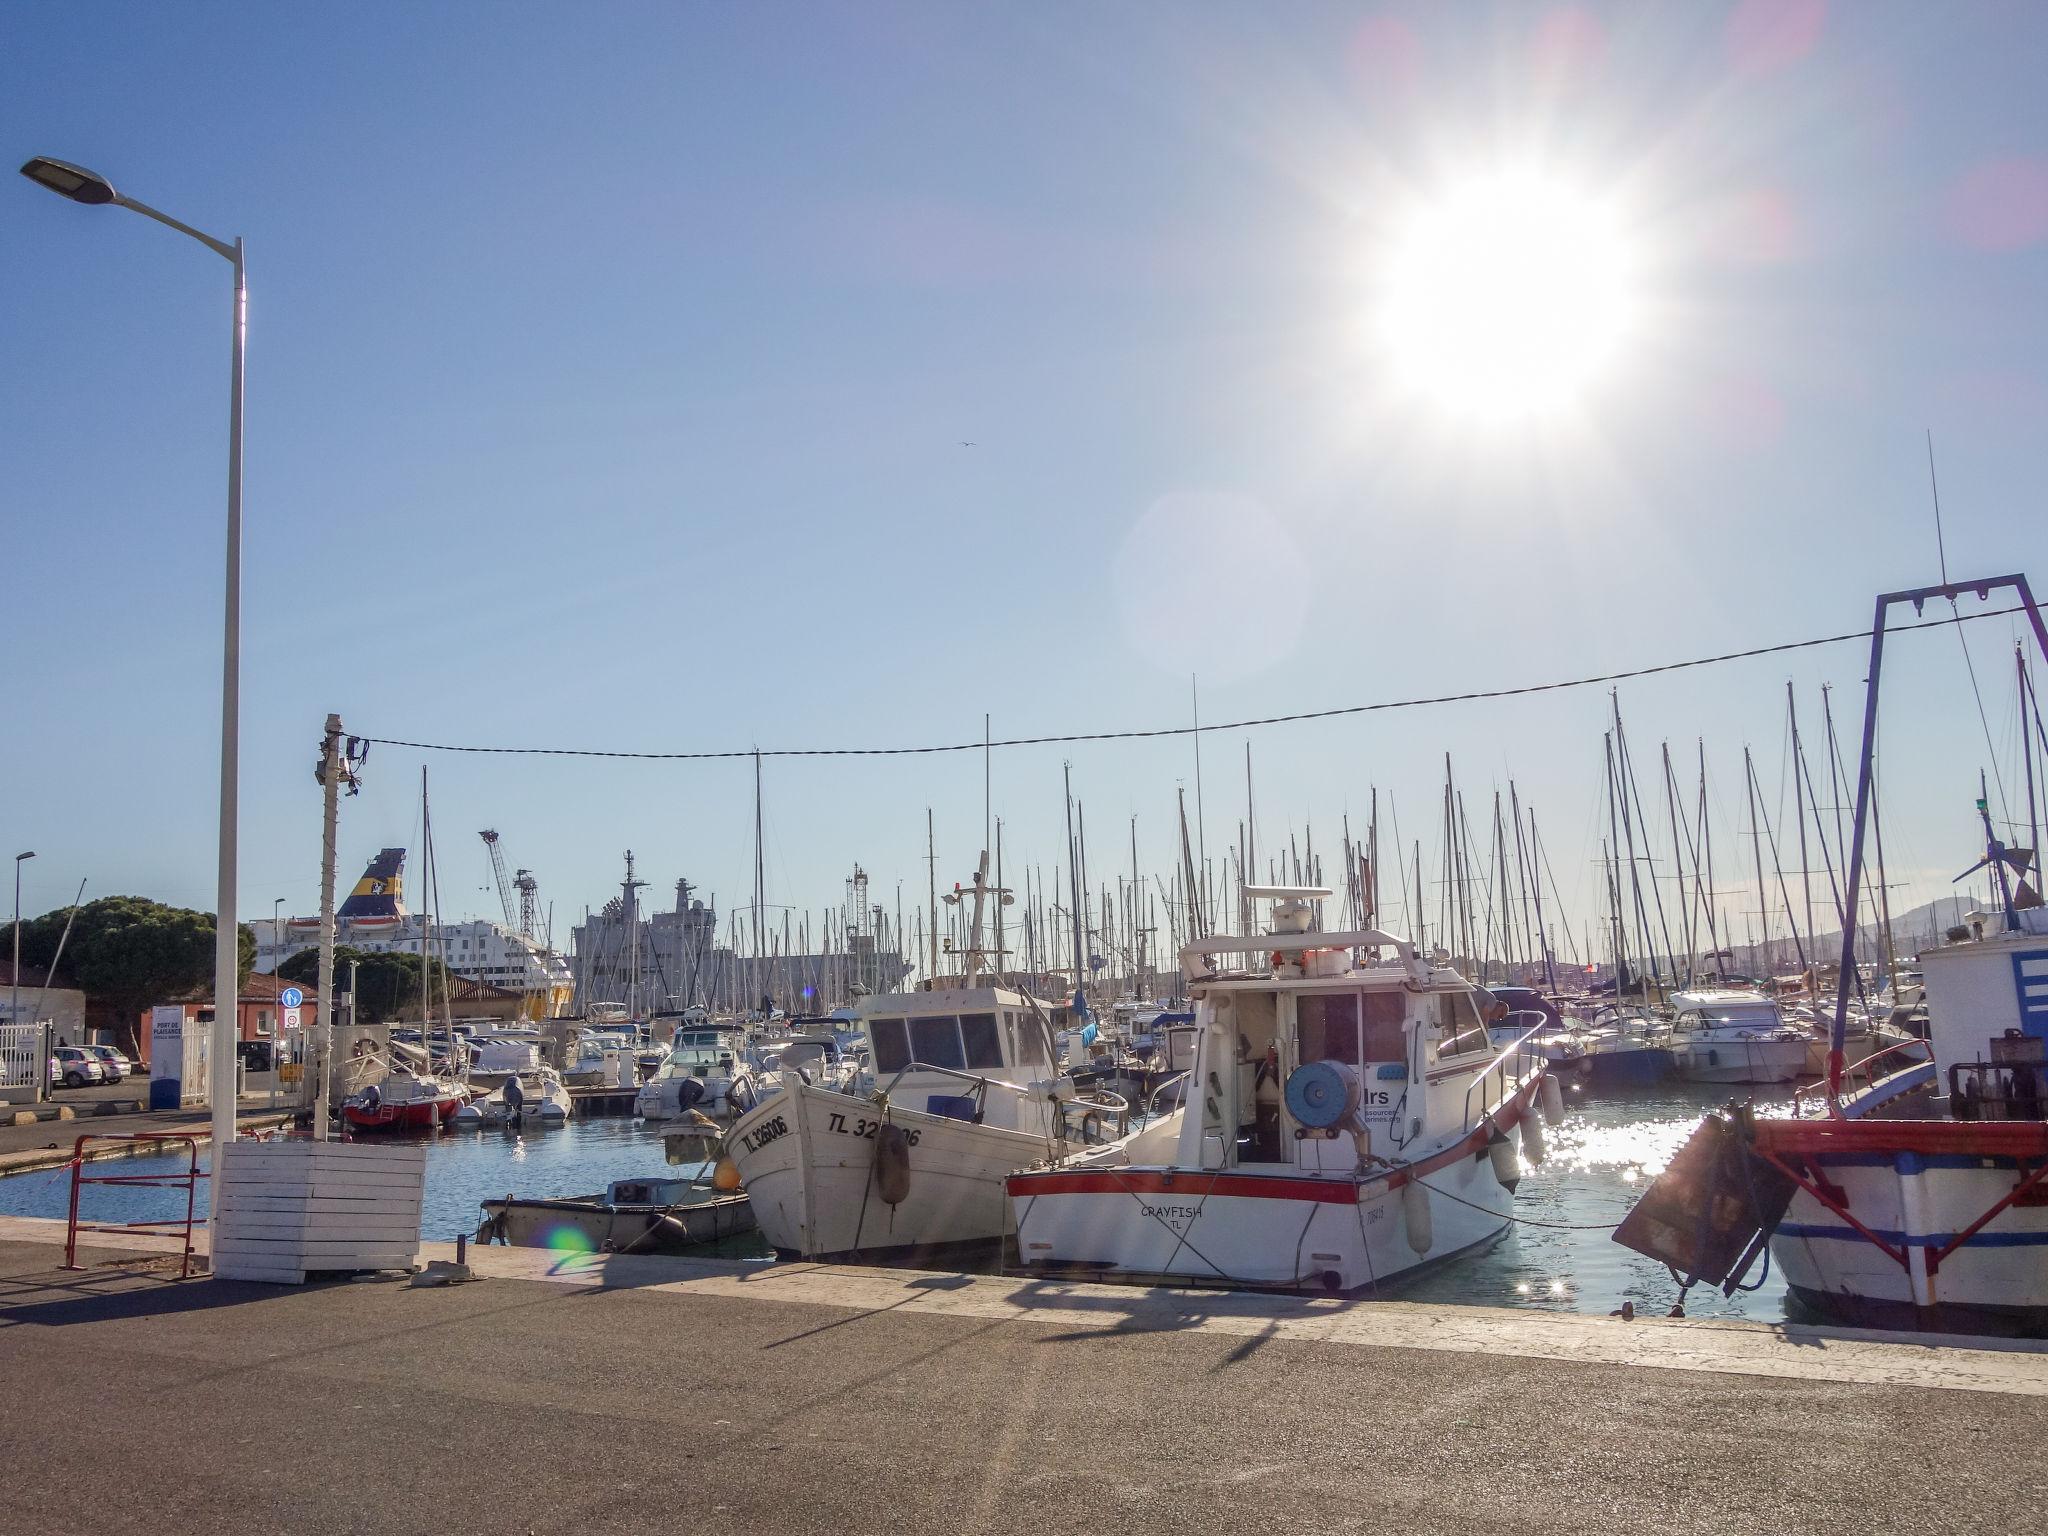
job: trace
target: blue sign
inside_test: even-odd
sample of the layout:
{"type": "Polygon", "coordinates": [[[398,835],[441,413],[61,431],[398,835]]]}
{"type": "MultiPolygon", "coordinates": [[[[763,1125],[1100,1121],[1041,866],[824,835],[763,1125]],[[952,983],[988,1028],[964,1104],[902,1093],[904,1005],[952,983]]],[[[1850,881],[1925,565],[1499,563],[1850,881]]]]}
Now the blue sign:
{"type": "Polygon", "coordinates": [[[294,1009],[302,1005],[304,998],[302,990],[296,986],[287,986],[279,992],[279,1003],[283,1008],[294,1009]]]}

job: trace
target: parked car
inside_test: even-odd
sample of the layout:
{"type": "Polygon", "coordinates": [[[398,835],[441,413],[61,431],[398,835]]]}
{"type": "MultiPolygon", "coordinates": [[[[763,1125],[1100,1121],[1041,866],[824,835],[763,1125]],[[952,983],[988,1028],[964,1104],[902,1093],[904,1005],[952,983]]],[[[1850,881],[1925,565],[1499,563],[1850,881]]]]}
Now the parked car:
{"type": "Polygon", "coordinates": [[[79,1088],[108,1081],[106,1067],[95,1054],[83,1047],[60,1045],[55,1048],[51,1060],[51,1076],[53,1083],[61,1083],[64,1087],[79,1088]]]}
{"type": "Polygon", "coordinates": [[[270,1040],[258,1039],[238,1042],[238,1053],[244,1069],[251,1072],[267,1072],[273,1069],[275,1053],[274,1043],[270,1040]]]}
{"type": "Polygon", "coordinates": [[[110,1082],[119,1082],[132,1075],[133,1065],[123,1052],[111,1045],[96,1044],[86,1048],[100,1060],[110,1082]]]}

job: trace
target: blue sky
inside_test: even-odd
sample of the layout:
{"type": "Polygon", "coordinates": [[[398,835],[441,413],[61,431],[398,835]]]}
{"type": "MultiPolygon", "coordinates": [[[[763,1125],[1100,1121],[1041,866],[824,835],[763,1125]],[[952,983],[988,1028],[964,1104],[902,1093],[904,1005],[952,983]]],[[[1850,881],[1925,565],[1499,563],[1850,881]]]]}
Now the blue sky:
{"type": "MultiPolygon", "coordinates": [[[[365,734],[432,741],[662,750],[913,743],[1021,735],[1183,723],[1193,671],[1210,720],[1568,677],[1858,628],[1876,591],[1936,577],[1923,430],[1935,433],[1952,571],[2047,570],[2048,304],[2047,16],[2036,5],[1752,4],[1724,6],[639,5],[32,7],[16,11],[0,74],[5,149],[87,163],[139,198],[250,246],[243,917],[314,908],[319,846],[312,754],[325,711],[365,734]],[[1367,313],[1406,211],[1501,160],[1533,158],[1625,211],[1641,313],[1609,376],[1564,415],[1475,423],[1403,396],[1367,313]]],[[[211,906],[228,285],[224,263],[131,214],[71,207],[12,177],[0,219],[0,337],[11,669],[3,835],[31,848],[25,907],[124,889],[211,906]]],[[[431,759],[446,910],[492,911],[479,827],[538,875],[559,931],[612,888],[629,845],[659,893],[679,874],[743,902],[751,876],[750,766],[431,759]]],[[[1512,775],[1540,816],[1567,896],[1592,900],[1605,695],[1588,691],[1251,732],[1264,836],[1312,820],[1322,841],[1379,786],[1422,823],[1449,750],[1473,805],[1512,775]]],[[[935,809],[943,879],[965,877],[981,839],[980,756],[770,762],[765,774],[770,900],[821,908],[859,860],[883,900],[922,889],[925,807],[935,809]]],[[[1973,858],[1967,799],[1987,752],[1953,638],[1903,643],[1887,715],[1895,864],[1930,890],[1973,858]]],[[[1733,857],[1745,741],[1778,791],[1785,679],[1816,715],[1823,681],[1852,733],[1864,663],[1851,645],[1629,685],[1622,698],[1639,756],[1704,736],[1733,857]]],[[[1070,758],[1097,847],[1137,826],[1146,866],[1168,867],[1183,740],[1003,752],[992,776],[1009,847],[1048,869],[1062,857],[1060,765],[1070,758]]],[[[343,819],[344,881],[375,847],[413,839],[420,754],[384,748],[343,819]]],[[[1972,629],[1996,750],[2012,773],[2009,620],[1972,629]]],[[[1204,746],[1212,846],[1242,804],[1242,734],[1204,746]]]]}

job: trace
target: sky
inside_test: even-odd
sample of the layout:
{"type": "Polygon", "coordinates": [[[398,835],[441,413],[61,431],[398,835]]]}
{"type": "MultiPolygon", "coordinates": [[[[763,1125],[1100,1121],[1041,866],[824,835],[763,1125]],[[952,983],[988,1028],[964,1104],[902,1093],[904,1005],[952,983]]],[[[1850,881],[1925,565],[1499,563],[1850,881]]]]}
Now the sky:
{"type": "MultiPolygon", "coordinates": [[[[0,57],[0,138],[15,161],[54,154],[249,252],[241,917],[318,909],[320,722],[391,741],[661,752],[946,744],[1137,728],[1216,722],[1574,678],[1864,629],[1879,591],[2018,569],[2048,579],[2048,185],[2048,13],[2036,4],[1213,5],[940,5],[18,6],[0,57]],[[1497,239],[1545,354],[1589,357],[1583,378],[1501,411],[1445,346],[1398,339],[1385,320],[1403,270],[1489,342],[1497,296],[1451,281],[1416,233],[1474,189],[1528,177],[1598,215],[1597,261],[1510,222],[1497,239]],[[1926,435],[1933,434],[1946,548],[1937,550],[1926,435]]],[[[206,250],[126,211],[75,207],[13,177],[0,192],[0,491],[11,659],[0,837],[39,854],[23,871],[25,912],[116,891],[213,906],[230,272],[206,250]]],[[[1196,752],[1187,736],[922,756],[765,759],[766,900],[816,912],[860,863],[879,902],[920,899],[930,809],[942,887],[969,875],[984,838],[984,771],[1012,872],[1064,863],[1063,767],[1082,802],[1097,876],[1127,865],[1132,819],[1147,872],[1172,867],[1179,789],[1196,805],[1196,752]]],[[[557,935],[615,889],[628,847],[658,900],[684,875],[728,909],[752,891],[754,764],[462,755],[382,745],[341,817],[342,889],[378,846],[412,845],[427,766],[446,916],[497,913],[480,828],[537,877],[557,935]]],[[[1532,806],[1575,921],[1597,908],[1604,688],[1205,734],[1197,837],[1215,858],[1243,813],[1249,742],[1261,842],[1360,825],[1375,787],[1426,857],[1448,752],[1476,825],[1496,787],[1532,806]]],[[[2011,618],[1968,626],[1983,720],[1953,631],[1901,639],[1885,672],[1886,839],[1901,900],[1925,899],[1976,857],[1975,776],[1994,765],[2019,799],[2011,618]]],[[[1638,764],[1705,751],[1723,857],[1746,857],[1742,747],[1755,748],[1768,814],[1785,824],[1785,683],[1811,730],[1827,684],[1852,771],[1865,653],[1848,643],[1621,684],[1638,764]]]]}

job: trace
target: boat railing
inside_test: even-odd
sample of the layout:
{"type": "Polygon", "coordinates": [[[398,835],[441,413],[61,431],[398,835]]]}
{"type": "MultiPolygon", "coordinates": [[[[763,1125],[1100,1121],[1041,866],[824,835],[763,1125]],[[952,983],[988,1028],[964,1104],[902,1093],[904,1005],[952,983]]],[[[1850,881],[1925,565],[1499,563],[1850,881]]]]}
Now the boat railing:
{"type": "MultiPolygon", "coordinates": [[[[1123,1136],[1129,1129],[1130,1105],[1121,1096],[1105,1091],[1086,1099],[1057,1100],[1062,1138],[1091,1145],[1123,1136]]],[[[892,1098],[904,1078],[914,1073],[948,1078],[967,1086],[975,1105],[976,1120],[985,1117],[989,1090],[1000,1089],[1023,1101],[1034,1097],[1024,1087],[988,1076],[912,1061],[895,1073],[885,1084],[879,1085],[875,1096],[884,1102],[892,1098]]]]}
{"type": "Polygon", "coordinates": [[[1463,1124],[1470,1127],[1495,1112],[1518,1089],[1531,1064],[1541,1066],[1545,1059],[1534,1049],[1533,1042],[1542,1031],[1541,1027],[1530,1029],[1506,1046],[1467,1086],[1463,1108],[1463,1124]],[[1478,1115],[1474,1115],[1473,1095],[1479,1094],[1478,1115]]]}
{"type": "Polygon", "coordinates": [[[1845,1066],[1839,1094],[1831,1099],[1826,1080],[1794,1088],[1793,1111],[1795,1118],[1803,1118],[1810,1112],[1833,1113],[1838,1111],[1840,1098],[1853,1092],[1864,1092],[1887,1078],[1922,1067],[1932,1068],[1932,1060],[1927,1041],[1912,1039],[1893,1044],[1845,1066]],[[1883,1071],[1875,1068],[1876,1063],[1884,1063],[1883,1071]]]}
{"type": "Polygon", "coordinates": [[[1156,1085],[1146,1102],[1145,1113],[1147,1119],[1157,1118],[1161,1099],[1170,1090],[1185,1083],[1191,1075],[1190,1070],[1184,1069],[1172,1074],[1156,1085]]]}

